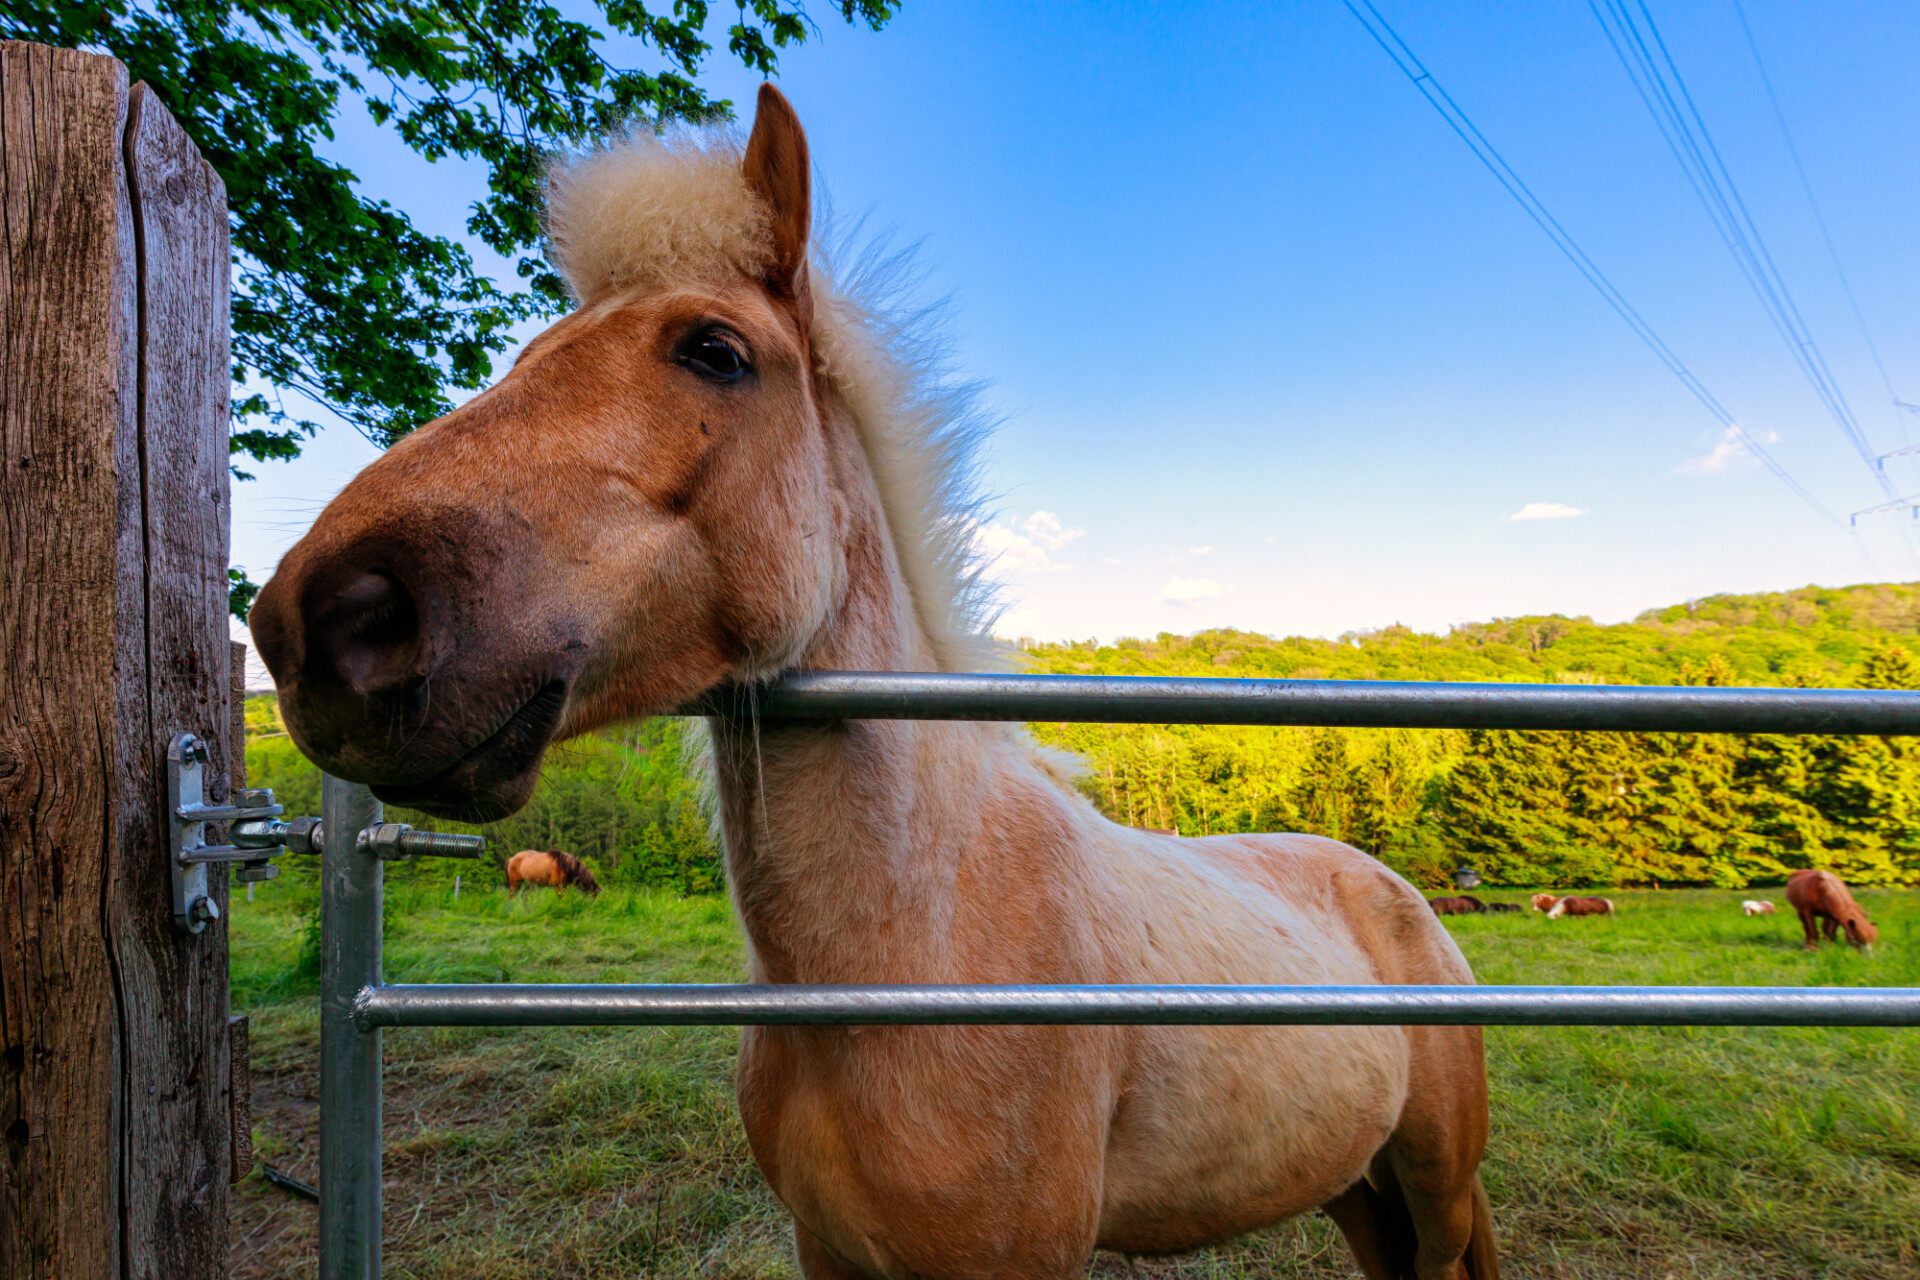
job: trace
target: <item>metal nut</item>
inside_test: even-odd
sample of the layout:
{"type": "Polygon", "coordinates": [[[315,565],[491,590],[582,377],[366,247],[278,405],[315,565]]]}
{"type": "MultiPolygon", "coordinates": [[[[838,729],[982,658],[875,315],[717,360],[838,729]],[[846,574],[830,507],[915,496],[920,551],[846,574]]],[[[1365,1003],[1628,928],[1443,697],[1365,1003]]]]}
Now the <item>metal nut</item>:
{"type": "Polygon", "coordinates": [[[190,919],[197,924],[203,925],[219,920],[220,912],[216,903],[210,897],[202,896],[194,899],[189,908],[188,914],[190,919]]]}

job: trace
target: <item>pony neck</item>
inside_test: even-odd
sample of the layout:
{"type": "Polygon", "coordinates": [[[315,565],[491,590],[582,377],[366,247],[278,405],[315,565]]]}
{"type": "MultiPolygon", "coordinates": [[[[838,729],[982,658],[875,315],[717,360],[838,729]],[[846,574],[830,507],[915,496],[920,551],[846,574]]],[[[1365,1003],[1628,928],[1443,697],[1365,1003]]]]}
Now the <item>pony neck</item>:
{"type": "MultiPolygon", "coordinates": [[[[960,853],[991,814],[982,810],[988,775],[1002,755],[987,748],[986,738],[1005,729],[967,723],[860,721],[794,724],[737,716],[710,722],[730,891],[748,938],[753,977],[768,982],[938,981],[951,975],[952,961],[946,941],[960,853]]],[[[808,642],[797,665],[804,669],[934,670],[936,656],[903,579],[887,522],[857,437],[843,416],[834,426],[835,479],[848,514],[841,547],[846,585],[829,622],[808,642]]]]}

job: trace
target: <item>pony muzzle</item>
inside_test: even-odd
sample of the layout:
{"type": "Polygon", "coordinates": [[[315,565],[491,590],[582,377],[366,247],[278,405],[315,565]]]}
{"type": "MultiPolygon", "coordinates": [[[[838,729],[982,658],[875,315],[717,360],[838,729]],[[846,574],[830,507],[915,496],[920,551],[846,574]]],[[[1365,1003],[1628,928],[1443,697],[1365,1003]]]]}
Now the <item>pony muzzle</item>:
{"type": "Polygon", "coordinates": [[[504,611],[496,601],[529,599],[474,517],[442,510],[412,524],[339,539],[324,518],[262,590],[249,619],[256,644],[280,691],[282,717],[299,748],[330,774],[371,786],[382,799],[442,816],[478,822],[507,815],[529,798],[541,758],[562,723],[582,648],[563,641],[569,627],[554,625],[538,607],[504,611]]]}

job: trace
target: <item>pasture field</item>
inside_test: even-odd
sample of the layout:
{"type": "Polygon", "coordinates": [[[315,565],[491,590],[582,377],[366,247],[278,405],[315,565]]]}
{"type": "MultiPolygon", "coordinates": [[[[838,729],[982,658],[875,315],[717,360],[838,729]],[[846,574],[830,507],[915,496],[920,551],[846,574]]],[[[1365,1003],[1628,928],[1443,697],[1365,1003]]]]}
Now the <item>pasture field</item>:
{"type": "MultiPolygon", "coordinates": [[[[1494,1132],[1485,1170],[1509,1277],[1860,1277],[1920,1276],[1920,1030],[1489,1029],[1494,1132]]],[[[423,1280],[793,1276],[782,1214],[754,1168],[733,1109],[730,1074],[738,1034],[730,1029],[442,1030],[387,1032],[386,1274],[423,1280]]],[[[1920,892],[1881,890],[1858,895],[1883,932],[1871,955],[1830,947],[1806,955],[1793,916],[1741,917],[1738,900],[1779,891],[1614,892],[1618,918],[1548,921],[1536,914],[1450,918],[1447,922],[1484,983],[1920,985],[1920,892]]],[[[742,978],[742,945],[725,901],[613,889],[598,899],[467,891],[456,904],[441,890],[394,884],[387,900],[387,976],[394,981],[722,981],[742,978]]],[[[276,883],[234,907],[234,1009],[253,1015],[256,1137],[261,1157],[311,1182],[317,1178],[317,1032],[310,889],[276,883]]],[[[1089,1275],[1167,1278],[1346,1277],[1356,1274],[1332,1225],[1316,1214],[1224,1248],[1181,1259],[1097,1258],[1089,1275]]],[[[316,1208],[263,1182],[257,1170],[237,1190],[231,1274],[253,1280],[315,1274],[316,1208]]]]}

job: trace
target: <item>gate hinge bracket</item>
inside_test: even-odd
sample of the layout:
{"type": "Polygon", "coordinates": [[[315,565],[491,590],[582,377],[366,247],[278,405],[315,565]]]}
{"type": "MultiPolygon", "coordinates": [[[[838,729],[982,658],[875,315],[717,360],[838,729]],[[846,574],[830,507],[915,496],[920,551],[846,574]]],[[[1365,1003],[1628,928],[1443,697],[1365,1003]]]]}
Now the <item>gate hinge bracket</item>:
{"type": "MultiPolygon", "coordinates": [[[[297,817],[282,821],[283,810],[269,788],[236,789],[228,805],[207,803],[205,781],[210,752],[207,743],[191,733],[180,733],[171,739],[167,760],[167,797],[172,904],[175,926],[196,935],[221,914],[209,891],[207,869],[212,864],[235,864],[234,879],[243,883],[273,880],[280,872],[269,860],[282,853],[320,854],[324,846],[324,825],[317,817],[297,817]],[[207,842],[207,823],[229,823],[228,845],[207,842]]],[[[404,823],[380,823],[359,833],[354,846],[360,853],[386,861],[404,860],[418,855],[471,858],[482,856],[487,848],[484,836],[419,831],[404,823]]]]}

